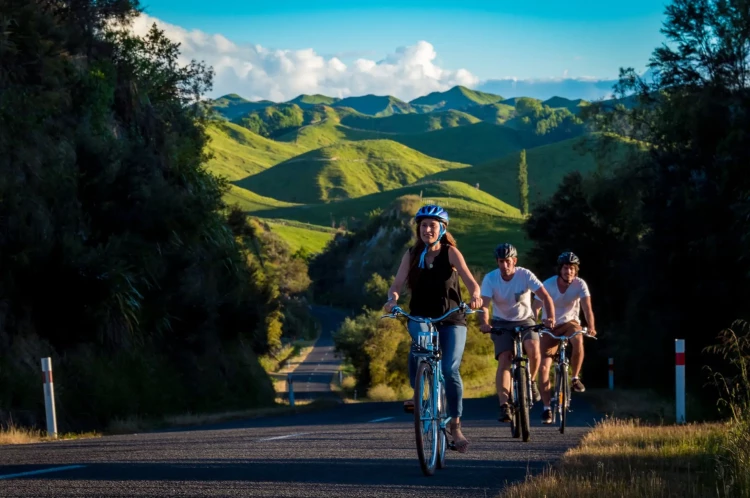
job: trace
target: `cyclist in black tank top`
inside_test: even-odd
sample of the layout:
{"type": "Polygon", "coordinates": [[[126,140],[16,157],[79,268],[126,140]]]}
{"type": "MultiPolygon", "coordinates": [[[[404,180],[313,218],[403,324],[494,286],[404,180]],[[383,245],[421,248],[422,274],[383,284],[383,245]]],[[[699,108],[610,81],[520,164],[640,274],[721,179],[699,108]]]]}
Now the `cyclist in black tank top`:
{"type": "MultiPolygon", "coordinates": [[[[449,219],[447,212],[439,206],[429,205],[421,207],[415,217],[418,242],[404,254],[393,284],[389,290],[385,310],[389,312],[396,304],[405,283],[412,292],[409,306],[411,314],[424,317],[439,317],[458,305],[461,301],[459,277],[464,283],[472,296],[469,304],[472,309],[481,308],[482,300],[480,287],[471,274],[460,251],[456,247],[456,242],[447,230],[449,219]]],[[[466,340],[466,318],[464,313],[455,313],[436,325],[443,354],[443,372],[446,382],[446,393],[448,409],[451,418],[450,433],[458,450],[465,453],[469,441],[462,434],[460,419],[462,414],[462,382],[459,369],[466,340]]],[[[416,366],[415,359],[409,354],[409,375],[413,388],[416,366]]],[[[409,322],[409,331],[413,338],[418,332],[420,324],[409,322]]],[[[413,400],[407,400],[405,407],[413,404],[413,400]]]]}

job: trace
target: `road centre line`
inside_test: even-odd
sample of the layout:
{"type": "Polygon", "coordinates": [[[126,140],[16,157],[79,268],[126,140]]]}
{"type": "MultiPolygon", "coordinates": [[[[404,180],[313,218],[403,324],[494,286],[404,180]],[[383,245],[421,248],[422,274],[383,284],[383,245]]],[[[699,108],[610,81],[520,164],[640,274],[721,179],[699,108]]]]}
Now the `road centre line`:
{"type": "Polygon", "coordinates": [[[386,417],[372,420],[367,423],[374,423],[386,421],[394,418],[396,418],[392,416],[390,417],[386,417]]]}
{"type": "Polygon", "coordinates": [[[302,433],[298,433],[281,436],[278,436],[260,439],[257,441],[266,441],[283,439],[304,435],[309,434],[309,432],[304,432],[302,433]]]}
{"type": "Polygon", "coordinates": [[[0,475],[0,479],[8,479],[16,477],[20,477],[40,474],[54,472],[69,470],[86,467],[85,465],[72,465],[70,466],[56,467],[47,469],[43,469],[12,474],[0,475]]]}

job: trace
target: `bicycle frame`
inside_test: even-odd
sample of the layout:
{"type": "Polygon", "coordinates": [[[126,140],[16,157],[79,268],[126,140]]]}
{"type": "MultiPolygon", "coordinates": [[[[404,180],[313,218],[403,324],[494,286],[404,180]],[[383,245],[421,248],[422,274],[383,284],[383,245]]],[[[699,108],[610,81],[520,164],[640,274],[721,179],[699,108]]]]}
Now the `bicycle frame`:
{"type": "Polygon", "coordinates": [[[553,424],[555,415],[559,415],[561,419],[561,432],[564,431],[564,412],[567,413],[570,409],[571,390],[569,378],[567,374],[569,363],[566,353],[567,346],[573,338],[579,335],[595,339],[596,337],[589,335],[586,326],[569,336],[556,336],[548,329],[540,331],[540,335],[546,335],[560,342],[558,353],[555,359],[555,392],[551,399],[550,403],[553,415],[553,424]],[[561,377],[565,379],[564,383],[560,382],[561,377]],[[561,375],[564,371],[567,375],[561,375]],[[563,407],[563,398],[565,402],[563,407]]]}
{"type": "MultiPolygon", "coordinates": [[[[442,370],[442,353],[439,342],[439,333],[434,325],[457,311],[462,311],[467,314],[482,312],[481,310],[471,310],[464,302],[450,310],[442,316],[437,318],[418,317],[410,315],[397,306],[393,308],[391,314],[384,315],[380,318],[395,318],[403,316],[412,321],[427,324],[428,331],[418,331],[416,341],[412,339],[411,353],[417,358],[417,374],[420,370],[420,365],[425,362],[433,373],[432,391],[430,395],[430,404],[426,413],[422,414],[421,405],[419,411],[420,415],[419,419],[422,431],[426,434],[425,427],[429,430],[432,424],[436,424],[435,436],[437,441],[431,445],[432,453],[429,461],[425,461],[423,450],[419,448],[420,435],[417,436],[418,452],[423,471],[427,475],[432,475],[436,465],[442,469],[446,444],[452,450],[456,449],[453,442],[448,443],[445,427],[450,423],[452,417],[447,414],[447,406],[442,406],[443,400],[441,395],[444,390],[445,381],[442,370]]],[[[415,378],[415,414],[417,410],[417,393],[421,391],[421,386],[415,378]]]]}

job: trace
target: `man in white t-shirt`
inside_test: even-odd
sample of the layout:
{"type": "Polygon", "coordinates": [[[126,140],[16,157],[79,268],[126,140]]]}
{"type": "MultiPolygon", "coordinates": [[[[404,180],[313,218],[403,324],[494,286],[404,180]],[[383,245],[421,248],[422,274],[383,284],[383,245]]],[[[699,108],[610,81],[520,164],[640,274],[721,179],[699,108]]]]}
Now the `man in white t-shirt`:
{"type": "MultiPolygon", "coordinates": [[[[579,315],[582,307],[588,326],[588,334],[596,336],[595,321],[591,303],[591,296],[586,282],[578,276],[580,260],[573,252],[564,252],[557,258],[558,274],[544,281],[544,286],[554,302],[556,326],[552,329],[552,333],[558,336],[569,336],[580,330],[579,315]]],[[[552,414],[550,406],[550,386],[549,373],[553,358],[557,354],[560,342],[544,335],[541,340],[541,351],[543,355],[541,374],[542,388],[541,394],[544,407],[542,422],[548,424],[552,423],[552,414]]],[[[584,392],[585,388],[579,378],[584,356],[583,337],[579,335],[570,341],[573,350],[571,360],[572,376],[571,387],[577,392],[584,392]]],[[[540,301],[536,300],[533,305],[535,315],[542,306],[540,301]]],[[[549,316],[545,311],[543,317],[549,316]]]]}
{"type": "MultiPolygon", "coordinates": [[[[545,320],[545,325],[553,328],[555,312],[553,301],[539,279],[530,271],[517,265],[517,250],[509,243],[497,245],[495,252],[498,268],[485,275],[481,287],[481,294],[483,298],[480,330],[485,333],[489,333],[492,327],[512,328],[518,326],[534,325],[531,297],[532,292],[543,300],[550,319],[545,320]],[[489,306],[491,302],[493,310],[492,326],[489,321],[489,306]]],[[[500,407],[500,422],[511,422],[510,409],[507,403],[511,384],[510,369],[513,353],[513,339],[511,334],[491,335],[494,346],[495,357],[498,361],[498,368],[496,376],[496,384],[500,407]]],[[[523,343],[529,362],[529,370],[532,382],[532,397],[536,402],[541,399],[536,383],[536,379],[541,357],[539,346],[539,336],[537,332],[529,331],[523,343]]]]}

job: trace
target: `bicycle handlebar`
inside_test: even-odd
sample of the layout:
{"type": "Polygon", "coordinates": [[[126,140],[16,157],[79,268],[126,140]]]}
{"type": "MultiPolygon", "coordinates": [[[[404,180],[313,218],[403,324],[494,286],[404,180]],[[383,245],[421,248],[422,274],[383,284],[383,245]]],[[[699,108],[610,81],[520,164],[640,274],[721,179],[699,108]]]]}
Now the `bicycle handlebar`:
{"type": "Polygon", "coordinates": [[[554,339],[562,341],[564,339],[570,340],[578,335],[583,335],[586,337],[598,340],[595,336],[589,335],[587,327],[583,327],[582,329],[577,331],[573,334],[569,336],[556,336],[547,330],[540,331],[540,335],[547,335],[554,339]]]}
{"type": "Polygon", "coordinates": [[[462,302],[456,307],[450,310],[442,316],[437,318],[421,317],[415,317],[403,311],[399,306],[395,306],[390,314],[381,315],[381,318],[396,318],[400,316],[403,316],[413,321],[421,323],[433,323],[441,321],[453,313],[460,310],[467,314],[482,313],[482,310],[473,310],[464,303],[462,302]]]}
{"type": "Polygon", "coordinates": [[[520,326],[510,328],[502,327],[492,327],[490,333],[492,334],[499,335],[505,332],[517,332],[515,333],[525,332],[529,330],[539,331],[540,330],[546,328],[543,324],[534,324],[536,325],[520,326]]]}

